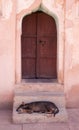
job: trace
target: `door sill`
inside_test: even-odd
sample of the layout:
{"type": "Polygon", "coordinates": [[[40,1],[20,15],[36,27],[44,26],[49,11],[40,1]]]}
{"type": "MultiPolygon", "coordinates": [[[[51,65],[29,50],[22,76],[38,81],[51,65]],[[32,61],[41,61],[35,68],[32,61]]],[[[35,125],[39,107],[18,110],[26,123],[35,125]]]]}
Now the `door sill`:
{"type": "Polygon", "coordinates": [[[57,83],[57,79],[22,79],[22,83],[57,83]]]}

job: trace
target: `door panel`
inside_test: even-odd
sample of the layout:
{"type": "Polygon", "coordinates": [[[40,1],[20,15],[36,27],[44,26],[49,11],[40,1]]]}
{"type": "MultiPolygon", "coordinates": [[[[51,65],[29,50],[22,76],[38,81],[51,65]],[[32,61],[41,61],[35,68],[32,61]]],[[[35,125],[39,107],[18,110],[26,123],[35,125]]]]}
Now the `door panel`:
{"type": "Polygon", "coordinates": [[[56,50],[54,49],[55,48],[54,44],[51,43],[51,40],[47,39],[47,40],[44,44],[40,43],[42,44],[38,44],[38,58],[37,59],[38,63],[37,70],[38,74],[38,78],[56,78],[56,50]],[[53,51],[52,52],[53,49],[55,50],[53,51]]]}
{"type": "Polygon", "coordinates": [[[22,37],[22,58],[32,58],[36,57],[36,38],[28,37],[22,37]]]}
{"type": "Polygon", "coordinates": [[[36,15],[38,14],[34,13],[31,15],[26,16],[23,18],[22,25],[22,35],[25,36],[30,36],[31,34],[32,37],[36,35],[36,30],[37,32],[36,27],[36,15]]]}
{"type": "Polygon", "coordinates": [[[31,59],[27,58],[23,58],[22,61],[22,77],[23,79],[28,78],[35,78],[35,65],[36,59],[34,58],[31,59]]]}
{"type": "Polygon", "coordinates": [[[57,37],[56,36],[56,25],[54,19],[50,16],[44,13],[38,13],[38,21],[37,19],[38,24],[36,25],[38,25],[37,30],[37,39],[38,43],[37,46],[38,46],[37,50],[38,48],[37,53],[37,59],[38,63],[37,70],[37,77],[40,78],[56,78],[56,62],[57,46],[56,41],[57,37]]]}
{"type": "Polygon", "coordinates": [[[56,35],[56,27],[55,20],[50,16],[44,13],[40,12],[39,14],[38,12],[38,22],[37,20],[38,24],[38,29],[37,27],[38,31],[37,29],[37,35],[41,36],[39,35],[44,36],[51,36],[56,35]]]}
{"type": "Polygon", "coordinates": [[[40,65],[39,68],[39,77],[42,78],[56,78],[56,68],[55,70],[56,66],[55,68],[56,64],[56,61],[54,57],[52,61],[52,58],[41,58],[39,64],[40,65]],[[53,70],[53,68],[54,68],[54,69],[53,70]]]}
{"type": "Polygon", "coordinates": [[[36,71],[35,69],[36,65],[36,38],[34,38],[28,37],[30,38],[26,37],[22,37],[22,74],[23,78],[35,78],[35,75],[36,71]]]}
{"type": "Polygon", "coordinates": [[[56,56],[57,52],[56,54],[56,37],[40,37],[38,41],[39,41],[38,45],[39,43],[38,47],[39,46],[38,50],[39,48],[39,53],[41,54],[39,54],[41,59],[41,57],[51,57],[56,56]]]}

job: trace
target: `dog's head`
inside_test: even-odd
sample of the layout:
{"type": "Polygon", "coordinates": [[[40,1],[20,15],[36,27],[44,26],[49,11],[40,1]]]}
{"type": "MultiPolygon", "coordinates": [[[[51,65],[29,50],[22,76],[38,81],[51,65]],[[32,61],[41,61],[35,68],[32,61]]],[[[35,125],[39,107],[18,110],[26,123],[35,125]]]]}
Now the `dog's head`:
{"type": "Polygon", "coordinates": [[[23,101],[22,104],[15,110],[19,113],[23,113],[24,107],[25,107],[25,103],[23,101]]]}

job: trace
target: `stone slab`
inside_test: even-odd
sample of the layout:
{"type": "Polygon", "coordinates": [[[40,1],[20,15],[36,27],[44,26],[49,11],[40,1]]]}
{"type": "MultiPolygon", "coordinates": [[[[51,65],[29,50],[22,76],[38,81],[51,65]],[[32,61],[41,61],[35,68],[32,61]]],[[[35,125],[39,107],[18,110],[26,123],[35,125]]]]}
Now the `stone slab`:
{"type": "Polygon", "coordinates": [[[22,130],[22,126],[20,125],[14,125],[10,124],[8,125],[0,125],[0,130],[22,130]]]}
{"type": "Polygon", "coordinates": [[[33,95],[32,96],[33,92],[32,94],[30,93],[31,94],[15,96],[14,100],[13,113],[13,122],[16,123],[30,123],[34,122],[32,123],[37,122],[66,122],[67,120],[67,113],[65,107],[65,102],[64,95],[58,95],[60,94],[56,95],[51,95],[50,93],[48,94],[42,94],[44,95],[38,94],[37,93],[33,95]],[[59,113],[55,116],[57,117],[53,117],[53,114],[37,114],[39,113],[27,114],[28,113],[18,114],[16,111],[16,110],[21,103],[23,102],[28,103],[33,101],[50,101],[55,103],[59,109],[59,113]]]}
{"type": "Polygon", "coordinates": [[[48,92],[59,93],[63,92],[64,88],[63,90],[63,85],[62,84],[54,83],[20,83],[22,84],[17,84],[15,87],[15,93],[19,93],[30,92],[28,91],[33,92],[48,92]]]}
{"type": "Polygon", "coordinates": [[[60,111],[54,118],[53,114],[37,114],[39,113],[27,114],[28,113],[24,114],[26,113],[20,114],[18,114],[17,111],[16,113],[14,109],[13,116],[13,122],[16,123],[31,123],[44,122],[66,122],[67,120],[67,114],[65,109],[63,108],[59,108],[59,112],[60,111]]]}
{"type": "MultiPolygon", "coordinates": [[[[7,125],[11,124],[12,120],[12,110],[0,110],[0,125],[7,125]]],[[[1,130],[1,129],[0,128],[0,130],[1,130]]]]}
{"type": "MultiPolygon", "coordinates": [[[[23,126],[23,130],[70,130],[68,124],[66,123],[34,123],[32,124],[27,124],[29,125],[25,124],[23,126]]],[[[72,129],[71,128],[71,130],[72,130],[72,129]]]]}

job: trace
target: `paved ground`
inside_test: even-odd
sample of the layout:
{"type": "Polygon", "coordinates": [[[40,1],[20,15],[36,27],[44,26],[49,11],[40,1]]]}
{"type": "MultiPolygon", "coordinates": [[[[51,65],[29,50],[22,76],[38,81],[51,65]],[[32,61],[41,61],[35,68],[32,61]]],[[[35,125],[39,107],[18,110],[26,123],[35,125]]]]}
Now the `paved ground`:
{"type": "Polygon", "coordinates": [[[0,110],[0,130],[79,130],[79,109],[69,109],[67,110],[68,112],[68,122],[66,123],[40,123],[36,124],[38,123],[30,124],[23,124],[25,125],[17,124],[19,125],[12,124],[12,112],[9,110],[4,111],[6,110],[0,110]]]}

